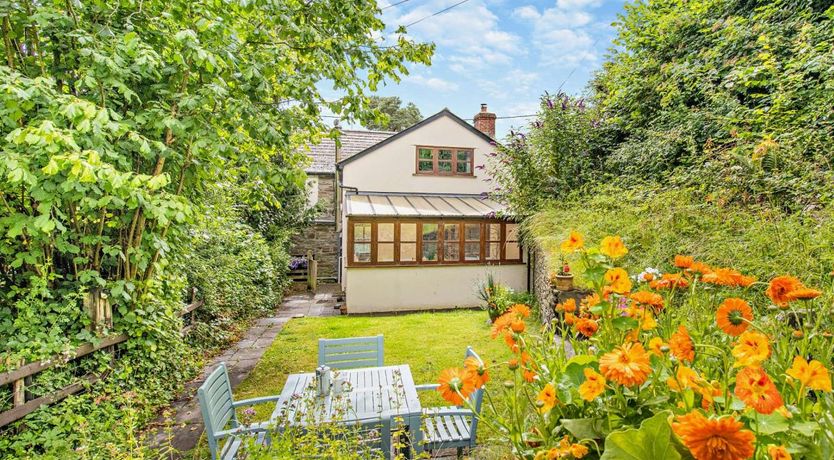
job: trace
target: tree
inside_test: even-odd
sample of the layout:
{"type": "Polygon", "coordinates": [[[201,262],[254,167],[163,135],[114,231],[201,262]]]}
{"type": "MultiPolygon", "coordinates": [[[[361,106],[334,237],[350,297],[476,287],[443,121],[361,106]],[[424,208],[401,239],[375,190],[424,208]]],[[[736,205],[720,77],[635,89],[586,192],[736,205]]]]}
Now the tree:
{"type": "Polygon", "coordinates": [[[371,96],[369,106],[380,112],[381,116],[367,122],[363,124],[366,128],[374,130],[389,130],[398,132],[411,126],[422,120],[422,116],[418,108],[414,103],[410,102],[403,107],[401,99],[395,96],[387,97],[375,96],[371,96]]]}
{"type": "Polygon", "coordinates": [[[0,300],[0,314],[15,317],[14,301],[26,295],[35,279],[46,280],[50,293],[72,292],[91,287],[105,287],[124,318],[153,282],[178,234],[187,228],[194,204],[199,204],[202,191],[221,180],[252,184],[247,198],[268,208],[281,208],[288,189],[303,188],[305,156],[296,148],[319,137],[328,128],[319,120],[322,107],[349,120],[364,122],[377,117],[364,94],[407,73],[405,62],[429,63],[434,46],[411,42],[400,28],[396,45],[383,47],[371,37],[384,28],[376,1],[297,1],[146,0],[142,2],[40,1],[24,0],[0,4],[3,62],[0,71],[0,239],[0,286],[9,293],[0,300]],[[325,80],[343,96],[327,99],[316,86],[325,80]]]}

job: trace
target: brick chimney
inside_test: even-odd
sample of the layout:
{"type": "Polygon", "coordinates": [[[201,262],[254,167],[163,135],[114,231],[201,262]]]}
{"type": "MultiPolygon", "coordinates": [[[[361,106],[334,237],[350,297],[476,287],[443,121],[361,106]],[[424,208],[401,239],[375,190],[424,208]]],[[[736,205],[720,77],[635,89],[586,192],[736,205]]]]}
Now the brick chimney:
{"type": "Polygon", "coordinates": [[[495,130],[496,114],[489,112],[486,103],[482,103],[481,106],[480,112],[474,116],[474,127],[487,135],[491,138],[495,139],[495,130]]]}

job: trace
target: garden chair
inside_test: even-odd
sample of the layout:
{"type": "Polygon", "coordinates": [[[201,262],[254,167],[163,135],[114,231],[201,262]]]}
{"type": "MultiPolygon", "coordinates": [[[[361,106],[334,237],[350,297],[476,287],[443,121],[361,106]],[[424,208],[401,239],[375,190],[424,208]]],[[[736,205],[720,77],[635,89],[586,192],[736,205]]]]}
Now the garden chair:
{"type": "Polygon", "coordinates": [[[212,460],[234,460],[239,450],[252,438],[257,445],[268,445],[270,441],[269,436],[269,421],[242,427],[237,418],[236,409],[243,406],[251,406],[264,403],[278,401],[279,395],[247,399],[240,401],[234,401],[230,382],[225,364],[221,363],[208,377],[198,390],[198,398],[204,423],[212,460]],[[225,439],[221,449],[219,443],[225,439]]]}
{"type": "MultiPolygon", "coordinates": [[[[469,403],[475,408],[474,412],[467,407],[457,406],[423,408],[423,422],[425,427],[423,431],[423,441],[420,446],[415,446],[418,452],[425,450],[432,451],[448,448],[457,448],[458,458],[462,455],[464,449],[470,450],[475,447],[478,422],[483,396],[483,389],[481,388],[472,393],[469,398],[469,403]]],[[[440,384],[425,384],[416,386],[418,391],[436,391],[440,384]]],[[[472,356],[482,363],[484,363],[470,345],[466,350],[465,359],[472,356]]]]}
{"type": "Polygon", "coordinates": [[[318,366],[326,365],[333,369],[347,369],[383,366],[383,334],[371,337],[361,337],[338,339],[319,339],[318,358],[318,366]]]}

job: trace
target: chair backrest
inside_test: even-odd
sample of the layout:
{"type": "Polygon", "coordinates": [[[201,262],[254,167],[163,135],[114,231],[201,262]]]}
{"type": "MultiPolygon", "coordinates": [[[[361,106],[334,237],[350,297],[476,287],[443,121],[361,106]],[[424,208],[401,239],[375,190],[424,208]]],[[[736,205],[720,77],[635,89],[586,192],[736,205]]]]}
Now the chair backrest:
{"type": "MultiPolygon", "coordinates": [[[[470,429],[473,441],[475,439],[479,415],[480,415],[481,408],[483,397],[483,388],[480,388],[471,394],[469,398],[469,402],[475,409],[475,417],[472,418],[470,429]]],[[[466,351],[465,358],[473,357],[483,364],[483,361],[470,345],[468,346],[466,351]]]]}
{"type": "Polygon", "coordinates": [[[231,386],[225,364],[221,363],[208,377],[198,390],[198,398],[211,454],[213,459],[217,459],[218,441],[214,433],[224,430],[230,422],[233,427],[237,427],[238,423],[233,405],[233,399],[231,386]]]}
{"type": "Polygon", "coordinates": [[[318,365],[326,365],[334,369],[346,369],[383,366],[383,335],[371,337],[361,337],[338,339],[319,339],[318,360],[318,365]]]}

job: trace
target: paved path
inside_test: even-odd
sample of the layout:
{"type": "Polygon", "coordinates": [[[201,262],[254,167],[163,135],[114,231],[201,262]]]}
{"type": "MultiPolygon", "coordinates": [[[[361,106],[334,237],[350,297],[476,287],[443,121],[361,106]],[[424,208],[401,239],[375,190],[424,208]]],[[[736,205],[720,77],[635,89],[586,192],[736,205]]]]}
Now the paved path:
{"type": "Polygon", "coordinates": [[[316,293],[302,292],[288,295],[274,315],[257,320],[246,332],[243,338],[218,356],[210,360],[196,379],[186,384],[183,392],[171,405],[167,412],[168,416],[160,416],[151,426],[153,430],[150,443],[156,446],[165,446],[170,442],[171,447],[183,453],[195,447],[203,431],[203,424],[196,395],[196,391],[211,371],[221,362],[225,362],[233,389],[246,378],[286,323],[292,318],[306,316],[338,316],[337,299],[340,289],[338,284],[324,284],[319,286],[316,293]],[[169,426],[173,423],[171,437],[164,427],[169,426]]]}

